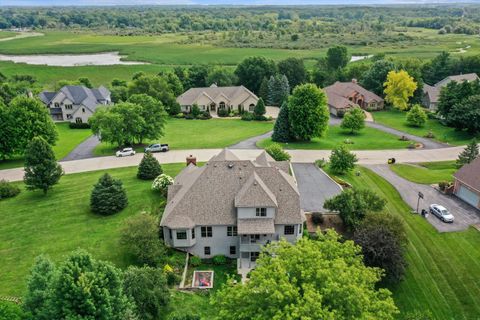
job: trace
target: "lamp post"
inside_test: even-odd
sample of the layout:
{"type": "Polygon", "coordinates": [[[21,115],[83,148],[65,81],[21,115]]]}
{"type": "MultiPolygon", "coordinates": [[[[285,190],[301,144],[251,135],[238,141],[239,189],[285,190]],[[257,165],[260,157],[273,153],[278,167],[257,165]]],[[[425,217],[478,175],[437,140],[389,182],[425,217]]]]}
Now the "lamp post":
{"type": "Polygon", "coordinates": [[[418,211],[419,209],[419,205],[420,199],[424,199],[424,194],[422,192],[418,192],[418,194],[417,207],[416,212],[419,213],[418,211]]]}

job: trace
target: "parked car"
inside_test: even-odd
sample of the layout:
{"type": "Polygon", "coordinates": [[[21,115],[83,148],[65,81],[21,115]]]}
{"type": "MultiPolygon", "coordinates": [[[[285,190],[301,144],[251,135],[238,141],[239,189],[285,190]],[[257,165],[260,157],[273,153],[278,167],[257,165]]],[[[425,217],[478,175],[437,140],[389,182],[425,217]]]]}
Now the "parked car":
{"type": "Polygon", "coordinates": [[[150,145],[143,150],[146,152],[165,152],[169,151],[169,145],[167,144],[152,144],[150,145]]]}
{"type": "Polygon", "coordinates": [[[436,204],[431,204],[430,207],[430,213],[434,214],[436,216],[444,222],[452,223],[454,220],[454,216],[444,207],[440,205],[436,204]]]}
{"type": "Polygon", "coordinates": [[[131,156],[135,155],[136,152],[131,148],[123,148],[123,149],[116,152],[116,156],[118,157],[131,156]]]}

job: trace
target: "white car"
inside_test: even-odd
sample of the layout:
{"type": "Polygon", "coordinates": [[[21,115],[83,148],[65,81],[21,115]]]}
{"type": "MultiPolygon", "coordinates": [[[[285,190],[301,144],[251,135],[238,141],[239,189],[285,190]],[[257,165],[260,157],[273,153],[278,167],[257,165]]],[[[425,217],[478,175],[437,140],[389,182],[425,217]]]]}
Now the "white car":
{"type": "Polygon", "coordinates": [[[117,157],[131,156],[135,155],[136,152],[131,148],[124,148],[124,149],[117,151],[116,154],[117,157]]]}
{"type": "Polygon", "coordinates": [[[453,223],[454,219],[454,216],[444,207],[440,205],[436,204],[431,204],[430,207],[430,213],[434,214],[436,216],[444,222],[453,223]]]}

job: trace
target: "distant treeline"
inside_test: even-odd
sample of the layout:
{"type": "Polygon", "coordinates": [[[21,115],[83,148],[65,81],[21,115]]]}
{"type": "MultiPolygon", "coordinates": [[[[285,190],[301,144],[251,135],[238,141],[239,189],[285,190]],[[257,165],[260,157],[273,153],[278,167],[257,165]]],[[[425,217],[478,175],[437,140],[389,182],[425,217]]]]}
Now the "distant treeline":
{"type": "Polygon", "coordinates": [[[414,26],[441,30],[445,32],[473,34],[478,33],[480,17],[480,6],[473,5],[457,6],[427,6],[351,7],[329,6],[299,7],[274,7],[270,6],[258,7],[170,7],[160,6],[148,7],[144,6],[128,7],[61,7],[27,8],[14,7],[0,9],[0,29],[19,28],[61,28],[76,29],[81,28],[109,30],[123,34],[188,32],[195,31],[259,31],[276,33],[279,37],[285,34],[364,32],[381,32],[397,27],[414,26]]]}

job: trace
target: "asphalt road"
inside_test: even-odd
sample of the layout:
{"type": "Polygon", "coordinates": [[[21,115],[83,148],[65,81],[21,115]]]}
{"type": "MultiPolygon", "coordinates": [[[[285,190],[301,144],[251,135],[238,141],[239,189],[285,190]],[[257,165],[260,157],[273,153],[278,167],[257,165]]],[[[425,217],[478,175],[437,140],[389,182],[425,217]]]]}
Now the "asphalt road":
{"type": "Polygon", "coordinates": [[[429,204],[439,204],[445,207],[454,215],[455,221],[452,223],[444,223],[435,216],[431,214],[426,219],[440,232],[448,232],[465,230],[471,225],[480,223],[480,212],[452,195],[445,195],[436,190],[432,187],[428,185],[416,184],[400,177],[390,170],[389,165],[367,165],[367,167],[384,178],[396,188],[405,202],[415,211],[418,199],[418,192],[422,192],[425,198],[420,200],[419,212],[423,209],[428,210],[429,204]]]}
{"type": "Polygon", "coordinates": [[[342,192],[342,188],[329,177],[326,173],[321,170],[314,164],[300,163],[293,163],[292,166],[298,186],[300,194],[300,200],[302,209],[307,212],[324,212],[323,205],[326,200],[342,192]]]}

